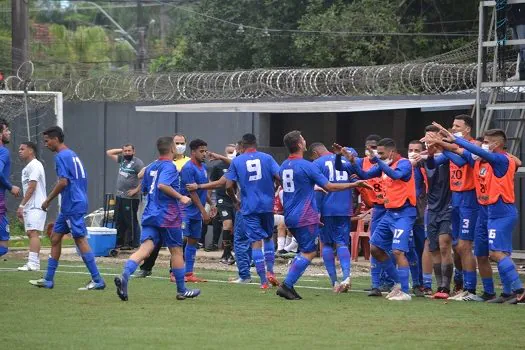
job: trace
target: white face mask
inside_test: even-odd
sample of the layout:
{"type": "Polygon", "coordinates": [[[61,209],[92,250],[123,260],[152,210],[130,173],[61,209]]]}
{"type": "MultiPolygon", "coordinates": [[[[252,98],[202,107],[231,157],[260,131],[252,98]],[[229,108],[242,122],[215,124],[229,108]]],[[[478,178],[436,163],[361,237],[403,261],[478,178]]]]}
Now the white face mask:
{"type": "Polygon", "coordinates": [[[487,152],[493,153],[492,152],[488,144],[483,144],[482,143],[481,148],[487,152]]]}
{"type": "Polygon", "coordinates": [[[393,160],[394,159],[385,159],[387,160],[382,160],[388,165],[392,164],[393,160]]]}
{"type": "Polygon", "coordinates": [[[236,156],[236,154],[234,153],[228,153],[227,156],[228,159],[233,160],[236,156]]]}
{"type": "Polygon", "coordinates": [[[427,160],[428,159],[428,155],[421,155],[421,157],[423,160],[427,160]]]}
{"type": "Polygon", "coordinates": [[[457,132],[453,134],[455,135],[453,136],[458,137],[463,137],[463,136],[462,132],[457,132]]]}
{"type": "Polygon", "coordinates": [[[414,159],[416,156],[416,152],[408,152],[408,158],[410,159],[414,159]]]}
{"type": "Polygon", "coordinates": [[[472,159],[476,161],[477,160],[480,158],[478,155],[474,154],[472,154],[472,159]]]}
{"type": "Polygon", "coordinates": [[[186,149],[186,145],[176,145],[176,150],[177,154],[184,154],[184,153],[186,149]]]}

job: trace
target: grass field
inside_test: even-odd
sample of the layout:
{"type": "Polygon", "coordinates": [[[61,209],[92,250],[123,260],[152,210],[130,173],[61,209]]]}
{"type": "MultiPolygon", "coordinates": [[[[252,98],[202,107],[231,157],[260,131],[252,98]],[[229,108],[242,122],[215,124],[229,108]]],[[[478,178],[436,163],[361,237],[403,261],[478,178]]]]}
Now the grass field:
{"type": "Polygon", "coordinates": [[[123,302],[116,296],[112,277],[120,272],[120,266],[102,264],[101,269],[108,285],[105,291],[80,292],[76,290],[90,279],[83,265],[75,262],[65,262],[60,265],[53,290],[38,289],[29,285],[27,280],[41,277],[41,273],[14,271],[23,260],[0,261],[0,294],[2,298],[0,309],[0,343],[4,349],[145,349],[153,348],[194,349],[317,349],[327,347],[390,348],[409,349],[420,348],[453,349],[472,348],[484,349],[525,347],[525,307],[521,306],[439,301],[422,298],[407,302],[390,302],[384,299],[368,297],[361,291],[369,285],[369,278],[356,278],[353,282],[354,293],[335,295],[327,287],[327,278],[303,277],[297,289],[304,299],[300,301],[287,301],[275,296],[275,290],[264,293],[255,285],[233,285],[225,283],[231,274],[217,271],[199,271],[199,275],[211,280],[207,283],[199,284],[203,294],[195,300],[175,301],[175,288],[165,276],[165,269],[158,269],[152,278],[131,280],[129,302],[123,302]]]}

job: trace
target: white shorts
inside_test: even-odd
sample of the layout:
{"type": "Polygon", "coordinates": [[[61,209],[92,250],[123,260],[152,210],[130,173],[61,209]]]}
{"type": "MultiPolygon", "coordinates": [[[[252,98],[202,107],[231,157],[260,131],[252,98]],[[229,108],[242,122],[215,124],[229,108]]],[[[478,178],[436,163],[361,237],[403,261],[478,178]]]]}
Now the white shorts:
{"type": "Polygon", "coordinates": [[[43,232],[45,227],[47,214],[44,210],[34,208],[34,209],[23,210],[23,215],[25,231],[34,230],[43,232]]]}
{"type": "Polygon", "coordinates": [[[275,214],[274,215],[274,226],[279,226],[279,225],[284,223],[284,217],[283,215],[275,214]]]}

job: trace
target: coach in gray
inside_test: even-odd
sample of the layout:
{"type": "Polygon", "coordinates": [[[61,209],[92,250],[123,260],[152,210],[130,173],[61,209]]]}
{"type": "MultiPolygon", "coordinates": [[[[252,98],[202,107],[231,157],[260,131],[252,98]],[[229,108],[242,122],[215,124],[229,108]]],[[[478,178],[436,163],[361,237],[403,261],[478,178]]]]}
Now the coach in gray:
{"type": "Polygon", "coordinates": [[[116,186],[116,195],[115,218],[117,233],[117,247],[124,249],[137,248],[139,245],[140,229],[137,218],[137,212],[140,202],[140,181],[137,176],[145,164],[139,158],[135,157],[135,147],[131,144],[125,144],[122,148],[107,150],[106,154],[119,164],[119,168],[116,186]]]}

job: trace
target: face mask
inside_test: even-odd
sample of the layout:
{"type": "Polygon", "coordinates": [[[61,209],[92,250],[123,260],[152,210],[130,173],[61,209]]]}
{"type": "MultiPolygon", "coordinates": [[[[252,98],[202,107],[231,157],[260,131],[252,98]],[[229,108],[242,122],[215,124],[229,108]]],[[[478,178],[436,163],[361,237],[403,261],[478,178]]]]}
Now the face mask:
{"type": "Polygon", "coordinates": [[[453,134],[455,135],[453,136],[458,137],[463,137],[463,136],[462,132],[457,132],[453,134]]]}
{"type": "Polygon", "coordinates": [[[127,161],[131,161],[133,159],[133,155],[124,155],[123,158],[127,161]]]}
{"type": "Polygon", "coordinates": [[[184,153],[186,149],[186,145],[176,145],[176,150],[177,154],[184,154],[184,153]]]}
{"type": "Polygon", "coordinates": [[[408,158],[410,159],[414,159],[416,155],[416,152],[408,152],[408,158]]]}
{"type": "Polygon", "coordinates": [[[434,157],[438,157],[442,155],[442,153],[436,153],[435,152],[434,157]]]}
{"type": "Polygon", "coordinates": [[[421,155],[421,157],[423,160],[427,160],[428,159],[428,155],[421,155]]]}
{"type": "Polygon", "coordinates": [[[394,159],[385,159],[387,160],[382,160],[388,165],[392,164],[393,160],[394,159]]]}
{"type": "Polygon", "coordinates": [[[242,153],[237,152],[235,155],[235,157],[237,157],[242,153]]]}
{"type": "Polygon", "coordinates": [[[228,153],[227,156],[228,159],[233,160],[236,156],[236,154],[232,153],[228,153]]]}
{"type": "Polygon", "coordinates": [[[490,152],[491,154],[492,150],[491,152],[490,148],[488,144],[483,144],[482,143],[481,148],[487,152],[490,152]]]}
{"type": "Polygon", "coordinates": [[[477,160],[480,158],[478,155],[472,154],[472,159],[476,161],[477,160]]]}

